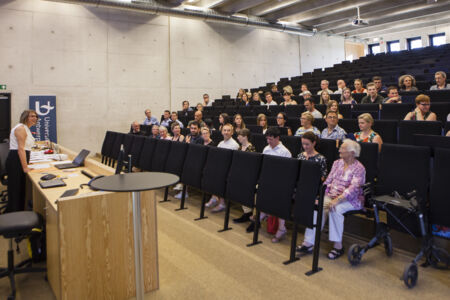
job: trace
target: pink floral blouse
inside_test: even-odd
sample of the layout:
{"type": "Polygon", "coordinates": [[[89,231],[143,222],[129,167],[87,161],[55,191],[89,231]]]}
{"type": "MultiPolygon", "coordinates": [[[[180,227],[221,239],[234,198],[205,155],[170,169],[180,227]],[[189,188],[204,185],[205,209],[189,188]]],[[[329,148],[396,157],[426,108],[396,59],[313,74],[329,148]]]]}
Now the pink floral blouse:
{"type": "Polygon", "coordinates": [[[325,192],[327,196],[334,198],[341,195],[348,201],[349,201],[356,210],[363,208],[364,204],[364,199],[362,186],[365,184],[365,180],[366,172],[364,166],[357,160],[352,164],[348,166],[346,170],[344,170],[344,162],[342,158],[334,162],[330,173],[324,183],[327,187],[325,192]]]}

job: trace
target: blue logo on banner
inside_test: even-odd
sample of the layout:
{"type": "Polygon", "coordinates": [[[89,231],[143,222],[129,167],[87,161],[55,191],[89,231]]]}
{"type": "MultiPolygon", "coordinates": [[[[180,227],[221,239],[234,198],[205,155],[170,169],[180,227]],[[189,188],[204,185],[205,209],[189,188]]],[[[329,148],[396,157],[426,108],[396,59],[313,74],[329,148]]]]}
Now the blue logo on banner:
{"type": "Polygon", "coordinates": [[[48,140],[57,144],[56,110],[56,96],[29,96],[29,108],[34,110],[38,113],[39,119],[36,125],[30,128],[31,132],[35,133],[35,139],[38,141],[44,141],[48,140]]]}

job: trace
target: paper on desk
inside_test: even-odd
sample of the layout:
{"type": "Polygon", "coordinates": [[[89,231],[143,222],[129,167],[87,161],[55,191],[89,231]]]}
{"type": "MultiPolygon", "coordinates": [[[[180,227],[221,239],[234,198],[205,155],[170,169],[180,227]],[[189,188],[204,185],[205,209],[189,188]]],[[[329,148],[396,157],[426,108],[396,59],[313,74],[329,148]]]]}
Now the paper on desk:
{"type": "Polygon", "coordinates": [[[37,170],[50,168],[52,166],[49,164],[39,164],[35,165],[29,165],[27,166],[31,169],[37,170]]]}
{"type": "Polygon", "coordinates": [[[52,163],[52,165],[58,165],[61,164],[70,163],[73,161],[67,160],[63,161],[60,161],[52,163]]]}

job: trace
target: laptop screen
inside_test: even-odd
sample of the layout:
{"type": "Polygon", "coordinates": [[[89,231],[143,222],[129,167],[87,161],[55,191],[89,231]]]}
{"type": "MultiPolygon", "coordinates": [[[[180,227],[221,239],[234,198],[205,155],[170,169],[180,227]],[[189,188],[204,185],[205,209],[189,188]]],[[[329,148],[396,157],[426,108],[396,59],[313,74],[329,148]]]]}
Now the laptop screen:
{"type": "Polygon", "coordinates": [[[90,152],[89,150],[83,149],[75,158],[73,161],[74,164],[79,166],[83,165],[83,163],[85,159],[88,155],[90,152]]]}

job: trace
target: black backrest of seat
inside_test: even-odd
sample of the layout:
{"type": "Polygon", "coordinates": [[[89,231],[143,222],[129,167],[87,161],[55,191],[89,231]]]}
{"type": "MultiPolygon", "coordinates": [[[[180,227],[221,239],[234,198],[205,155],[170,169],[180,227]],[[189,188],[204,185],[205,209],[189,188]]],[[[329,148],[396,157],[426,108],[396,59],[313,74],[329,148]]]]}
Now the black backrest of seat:
{"type": "Polygon", "coordinates": [[[347,133],[352,133],[357,132],[359,131],[358,120],[356,119],[342,119],[338,121],[338,125],[344,129],[347,133]]]}
{"type": "Polygon", "coordinates": [[[267,144],[267,142],[266,138],[264,134],[252,134],[251,137],[252,144],[255,146],[257,152],[262,153],[262,152],[264,148],[267,144]]]}
{"type": "Polygon", "coordinates": [[[301,114],[305,110],[303,105],[289,105],[285,107],[285,112],[288,118],[300,118],[301,114]]]}
{"type": "Polygon", "coordinates": [[[352,110],[358,112],[375,112],[379,111],[379,104],[374,104],[370,103],[368,104],[359,104],[353,105],[352,110]]]}
{"type": "Polygon", "coordinates": [[[389,120],[387,119],[394,120],[403,120],[407,113],[413,110],[415,106],[411,103],[391,103],[389,104],[383,104],[382,107],[380,114],[380,119],[389,120]]]}
{"type": "Polygon", "coordinates": [[[446,102],[444,103],[432,103],[430,109],[432,112],[436,113],[438,121],[445,122],[447,121],[447,117],[450,112],[450,102],[446,102]]]}
{"type": "Polygon", "coordinates": [[[293,211],[293,218],[296,223],[309,227],[313,227],[313,221],[315,201],[318,194],[321,181],[321,174],[320,165],[311,161],[301,161],[301,164],[299,178],[297,182],[295,199],[293,211]]]}
{"type": "Polygon", "coordinates": [[[164,169],[165,172],[171,173],[176,175],[181,176],[182,171],[186,154],[188,146],[188,144],[180,142],[172,142],[172,144],[170,148],[164,169]]]}
{"type": "Polygon", "coordinates": [[[444,131],[444,135],[446,135],[449,130],[450,132],[450,122],[447,121],[445,124],[444,131]]]}
{"type": "Polygon", "coordinates": [[[336,140],[328,139],[320,139],[316,147],[316,150],[326,158],[328,172],[330,171],[333,164],[335,160],[339,157],[338,154],[338,149],[336,144],[336,140]]]}
{"type": "Polygon", "coordinates": [[[203,169],[205,164],[208,151],[211,147],[201,145],[193,144],[189,144],[183,167],[181,178],[181,182],[187,185],[199,188],[201,188],[201,182],[203,174],[203,169]]]}
{"type": "Polygon", "coordinates": [[[244,116],[243,119],[246,125],[256,125],[257,121],[257,117],[255,116],[244,116]]]}
{"type": "Polygon", "coordinates": [[[132,145],[134,140],[134,135],[130,134],[125,134],[123,141],[124,151],[125,157],[127,157],[131,150],[132,145]]]}
{"type": "Polygon", "coordinates": [[[352,105],[344,104],[340,104],[339,107],[339,112],[343,117],[344,118],[351,118],[352,114],[351,109],[352,111],[352,105]]]}
{"type": "Polygon", "coordinates": [[[422,199],[426,199],[430,175],[430,151],[429,147],[425,147],[405,145],[383,144],[380,155],[379,162],[378,179],[376,189],[376,193],[380,195],[390,194],[394,191],[397,191],[403,195],[413,190],[417,190],[419,195],[422,199]]]}
{"type": "Polygon", "coordinates": [[[437,135],[441,135],[442,131],[442,123],[437,121],[400,121],[398,127],[399,131],[399,135],[398,139],[400,144],[404,144],[413,145],[413,134],[424,134],[437,135]]]}
{"type": "Polygon", "coordinates": [[[151,164],[154,151],[156,146],[156,142],[157,140],[153,138],[145,138],[144,142],[139,161],[137,165],[140,169],[148,171],[152,170],[151,169],[151,164]]]}
{"type": "Polygon", "coordinates": [[[326,122],[324,118],[315,118],[313,124],[313,126],[317,127],[321,132],[323,129],[327,127],[327,126],[326,122]]]}
{"type": "Polygon", "coordinates": [[[361,148],[361,152],[359,157],[358,158],[358,159],[364,166],[366,170],[366,182],[374,182],[374,178],[377,176],[378,170],[378,144],[376,143],[360,143],[361,148]]]}
{"type": "Polygon", "coordinates": [[[121,133],[117,133],[117,135],[114,141],[114,145],[111,154],[111,158],[115,159],[116,161],[119,155],[120,149],[123,142],[124,138],[126,134],[121,133]]]}
{"type": "Polygon", "coordinates": [[[137,166],[140,160],[140,157],[145,139],[145,137],[143,136],[135,136],[133,140],[133,141],[130,152],[132,160],[132,164],[133,166],[137,166]]]}
{"type": "Polygon", "coordinates": [[[9,143],[2,142],[1,144],[0,142],[0,176],[3,176],[1,175],[6,174],[6,161],[9,151],[9,143]]]}
{"type": "Polygon", "coordinates": [[[211,138],[214,142],[217,145],[219,142],[223,140],[223,136],[221,132],[218,130],[215,130],[211,131],[211,138]]]}
{"type": "Polygon", "coordinates": [[[430,223],[450,227],[450,202],[448,199],[447,185],[449,180],[450,160],[450,149],[435,148],[434,164],[431,184],[430,193],[430,223]]]}
{"type": "Polygon", "coordinates": [[[114,144],[115,139],[117,135],[117,132],[107,131],[102,145],[101,153],[103,156],[110,157],[114,144]]]}
{"type": "Polygon", "coordinates": [[[290,219],[292,198],[299,171],[300,162],[298,159],[274,156],[270,155],[264,155],[258,185],[256,207],[260,210],[269,214],[285,219],[290,219]]]}
{"type": "Polygon", "coordinates": [[[151,171],[158,172],[163,172],[170,149],[172,142],[168,140],[157,140],[156,144],[151,163],[151,171]]]}
{"type": "Polygon", "coordinates": [[[226,198],[232,201],[240,203],[248,207],[253,207],[255,198],[256,186],[259,176],[263,155],[259,153],[253,153],[241,151],[234,151],[233,154],[232,161],[228,175],[226,190],[226,198]]]}
{"type": "Polygon", "coordinates": [[[246,124],[246,126],[250,131],[252,133],[262,134],[263,132],[263,127],[261,126],[256,125],[246,124]]]}
{"type": "Polygon", "coordinates": [[[394,144],[397,143],[398,139],[397,132],[398,134],[398,121],[392,120],[375,120],[372,129],[380,135],[384,143],[390,143],[394,144]]]}
{"type": "Polygon", "coordinates": [[[281,136],[281,141],[286,148],[291,152],[292,156],[293,157],[297,157],[300,152],[302,148],[301,141],[301,137],[295,136],[281,136]]]}
{"type": "Polygon", "coordinates": [[[228,176],[228,172],[231,165],[233,150],[221,148],[211,147],[208,151],[208,153],[204,169],[201,183],[201,187],[203,191],[222,197],[225,195],[226,181],[228,176]]]}

